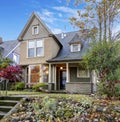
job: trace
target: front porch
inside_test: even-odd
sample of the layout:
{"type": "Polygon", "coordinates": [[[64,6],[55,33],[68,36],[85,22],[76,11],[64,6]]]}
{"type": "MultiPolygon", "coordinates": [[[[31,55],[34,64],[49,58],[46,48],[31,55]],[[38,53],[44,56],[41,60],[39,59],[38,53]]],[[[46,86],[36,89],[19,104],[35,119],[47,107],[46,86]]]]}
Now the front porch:
{"type": "Polygon", "coordinates": [[[56,62],[47,64],[43,64],[31,65],[25,67],[25,81],[27,86],[30,87],[35,84],[44,82],[47,83],[48,83],[48,89],[50,92],[57,91],[63,91],[71,93],[83,93],[88,94],[93,92],[95,88],[96,83],[95,85],[96,80],[92,73],[89,71],[87,71],[80,66],[79,61],[77,62],[56,62]]]}
{"type": "MultiPolygon", "coordinates": [[[[59,91],[63,90],[70,93],[83,93],[88,94],[93,92],[93,84],[91,78],[92,80],[92,77],[89,72],[89,74],[84,74],[89,76],[83,76],[79,77],[78,74],[78,72],[79,62],[68,62],[66,63],[49,63],[49,76],[48,81],[49,87],[49,91],[54,91],[52,90],[59,91]]],[[[84,75],[83,73],[82,75],[84,75]]]]}

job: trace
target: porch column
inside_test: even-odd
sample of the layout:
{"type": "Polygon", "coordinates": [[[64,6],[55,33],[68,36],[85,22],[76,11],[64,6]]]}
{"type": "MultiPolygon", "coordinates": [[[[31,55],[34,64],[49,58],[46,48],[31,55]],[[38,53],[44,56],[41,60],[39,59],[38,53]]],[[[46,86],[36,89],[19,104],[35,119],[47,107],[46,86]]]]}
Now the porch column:
{"type": "Polygon", "coordinates": [[[66,63],[66,83],[70,82],[69,75],[70,77],[69,72],[69,63],[66,63]]]}
{"type": "Polygon", "coordinates": [[[44,65],[40,64],[40,77],[39,82],[43,82],[43,66],[44,65]]]}
{"type": "Polygon", "coordinates": [[[31,80],[30,76],[31,72],[30,64],[28,67],[28,87],[30,87],[30,82],[31,84],[30,78],[31,80]]]}
{"type": "Polygon", "coordinates": [[[93,92],[96,92],[97,88],[97,84],[96,86],[97,82],[97,76],[95,72],[95,70],[93,70],[92,73],[92,80],[93,88],[93,92]]]}
{"type": "Polygon", "coordinates": [[[49,64],[49,78],[48,83],[51,83],[51,64],[49,64]]]}

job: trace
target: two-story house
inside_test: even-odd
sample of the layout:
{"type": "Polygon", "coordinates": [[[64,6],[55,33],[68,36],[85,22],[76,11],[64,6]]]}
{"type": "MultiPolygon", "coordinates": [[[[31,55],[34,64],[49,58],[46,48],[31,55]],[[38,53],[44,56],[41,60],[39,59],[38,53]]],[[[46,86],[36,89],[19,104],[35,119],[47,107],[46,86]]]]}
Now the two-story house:
{"type": "Polygon", "coordinates": [[[33,13],[27,22],[25,26],[19,36],[18,39],[20,43],[20,64],[24,69],[24,76],[26,84],[29,86],[33,84],[41,82],[45,82],[49,84],[49,90],[65,90],[69,92],[84,93],[90,93],[94,90],[93,87],[93,81],[95,81],[93,76],[90,71],[84,69],[84,66],[80,66],[80,62],[88,47],[89,41],[89,39],[85,38],[84,33],[76,32],[71,32],[59,34],[54,35],[44,23],[36,13],[33,13]]]}

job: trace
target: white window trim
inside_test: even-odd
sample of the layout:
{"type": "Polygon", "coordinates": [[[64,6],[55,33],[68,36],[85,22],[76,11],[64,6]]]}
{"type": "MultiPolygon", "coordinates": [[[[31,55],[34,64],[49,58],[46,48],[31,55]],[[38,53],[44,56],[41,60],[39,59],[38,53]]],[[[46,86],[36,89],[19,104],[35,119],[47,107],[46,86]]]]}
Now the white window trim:
{"type": "Polygon", "coordinates": [[[27,43],[27,58],[31,58],[42,57],[44,56],[44,39],[36,39],[32,40],[28,40],[27,43]],[[36,44],[37,46],[37,41],[38,41],[41,40],[43,45],[43,54],[41,56],[37,56],[36,53],[36,46],[37,48],[36,44]],[[35,43],[34,53],[34,57],[29,57],[28,54],[29,43],[30,41],[34,41],[35,43]]]}
{"type": "Polygon", "coordinates": [[[36,35],[39,34],[39,26],[38,25],[34,25],[33,27],[32,25],[32,35],[36,35]],[[37,28],[37,33],[34,33],[34,28],[37,28]]]}
{"type": "Polygon", "coordinates": [[[81,44],[71,44],[70,47],[71,52],[79,52],[81,49],[81,44]],[[73,47],[74,45],[78,45],[78,50],[76,51],[74,51],[73,47]]]}
{"type": "Polygon", "coordinates": [[[13,61],[17,64],[19,64],[20,60],[20,55],[16,53],[13,52],[13,61]],[[14,56],[16,56],[18,60],[16,60],[15,61],[14,56]]]}
{"type": "MultiPolygon", "coordinates": [[[[80,71],[83,71],[82,69],[81,70],[79,70],[80,69],[80,67],[77,67],[77,76],[78,78],[90,78],[90,73],[89,70],[86,70],[87,73],[87,76],[84,75],[84,76],[79,75],[79,73],[80,71]]],[[[85,70],[84,71],[85,71],[85,70]]]]}

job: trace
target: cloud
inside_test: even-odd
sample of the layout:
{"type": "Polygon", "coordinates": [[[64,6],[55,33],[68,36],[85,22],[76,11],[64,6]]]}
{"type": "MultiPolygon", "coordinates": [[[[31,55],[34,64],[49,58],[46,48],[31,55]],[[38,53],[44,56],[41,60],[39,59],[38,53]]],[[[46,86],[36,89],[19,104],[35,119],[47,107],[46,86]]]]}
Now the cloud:
{"type": "Polygon", "coordinates": [[[48,23],[54,23],[55,20],[56,22],[56,18],[54,17],[54,13],[47,10],[48,9],[44,9],[40,12],[37,11],[38,14],[42,20],[48,23]]]}
{"type": "Polygon", "coordinates": [[[62,3],[62,0],[56,0],[60,3],[62,3]]]}
{"type": "Polygon", "coordinates": [[[48,9],[43,9],[42,12],[44,15],[50,17],[54,15],[54,13],[47,10],[48,9]]]}
{"type": "Polygon", "coordinates": [[[61,29],[57,28],[51,28],[51,29],[54,34],[58,34],[63,32],[61,29]]]}
{"type": "Polygon", "coordinates": [[[57,15],[60,17],[64,16],[60,13],[57,15]]]}
{"type": "Polygon", "coordinates": [[[63,12],[67,14],[74,15],[76,15],[77,11],[77,9],[73,9],[69,7],[61,6],[56,6],[54,7],[53,8],[53,9],[58,11],[63,12]]]}

